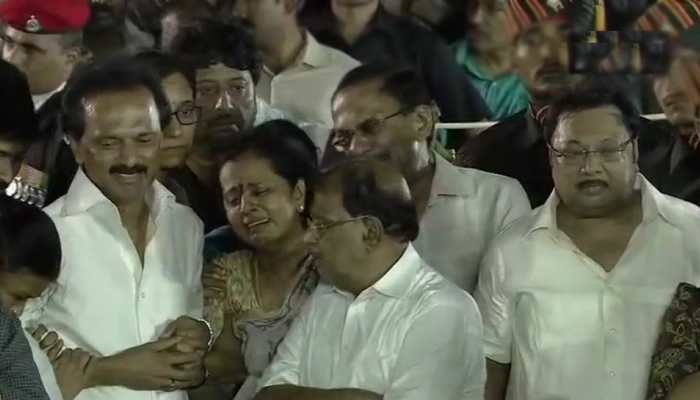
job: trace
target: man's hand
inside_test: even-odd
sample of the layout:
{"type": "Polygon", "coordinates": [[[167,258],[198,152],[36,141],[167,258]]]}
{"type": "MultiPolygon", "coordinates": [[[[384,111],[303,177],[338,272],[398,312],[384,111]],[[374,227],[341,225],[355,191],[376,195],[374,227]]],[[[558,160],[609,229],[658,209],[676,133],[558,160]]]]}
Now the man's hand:
{"type": "Polygon", "coordinates": [[[200,364],[204,353],[198,352],[181,352],[177,350],[177,346],[183,340],[179,335],[129,349],[115,355],[101,359],[95,361],[95,369],[90,369],[89,382],[91,387],[100,386],[122,386],[135,390],[151,390],[174,391],[197,386],[204,381],[204,371],[200,364]],[[186,367],[193,365],[196,367],[186,367]]]}
{"type": "Polygon", "coordinates": [[[44,325],[40,325],[32,331],[27,330],[39,344],[41,350],[45,352],[47,356],[52,363],[56,361],[63,350],[64,346],[63,340],[59,337],[57,333],[53,331],[49,331],[44,325]]]}
{"type": "Polygon", "coordinates": [[[65,349],[57,359],[52,362],[58,385],[65,400],[72,400],[84,389],[88,387],[88,371],[92,357],[90,354],[80,349],[65,349]]]}
{"type": "Polygon", "coordinates": [[[208,326],[204,323],[186,316],[182,316],[170,324],[161,336],[161,339],[173,337],[178,337],[181,339],[177,346],[177,350],[183,352],[200,352],[202,360],[208,350],[208,346],[210,337],[210,332],[208,326]]]}

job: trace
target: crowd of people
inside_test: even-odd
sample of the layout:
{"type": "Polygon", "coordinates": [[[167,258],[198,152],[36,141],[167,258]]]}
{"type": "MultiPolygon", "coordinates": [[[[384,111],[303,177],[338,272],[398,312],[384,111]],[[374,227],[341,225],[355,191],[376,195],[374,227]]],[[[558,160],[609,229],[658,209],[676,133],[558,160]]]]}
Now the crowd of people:
{"type": "Polygon", "coordinates": [[[700,0],[619,1],[583,0],[0,0],[0,400],[226,400],[683,400],[700,398],[700,103],[700,54],[688,39],[700,18],[700,0]],[[621,38],[658,38],[626,49],[622,41],[600,53],[601,39],[590,31],[622,31],[621,38]],[[444,123],[493,122],[484,130],[445,130],[444,123]],[[664,118],[645,118],[657,108],[664,118]]]}

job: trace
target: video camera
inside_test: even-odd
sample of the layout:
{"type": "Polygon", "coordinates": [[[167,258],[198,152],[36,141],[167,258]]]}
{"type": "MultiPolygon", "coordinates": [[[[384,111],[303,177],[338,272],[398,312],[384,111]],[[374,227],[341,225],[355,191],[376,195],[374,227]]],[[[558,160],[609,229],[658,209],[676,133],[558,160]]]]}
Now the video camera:
{"type": "Polygon", "coordinates": [[[599,31],[586,34],[572,34],[569,39],[570,69],[572,73],[583,74],[662,74],[667,71],[672,61],[673,51],[673,43],[669,36],[662,32],[632,31],[599,31]]]}

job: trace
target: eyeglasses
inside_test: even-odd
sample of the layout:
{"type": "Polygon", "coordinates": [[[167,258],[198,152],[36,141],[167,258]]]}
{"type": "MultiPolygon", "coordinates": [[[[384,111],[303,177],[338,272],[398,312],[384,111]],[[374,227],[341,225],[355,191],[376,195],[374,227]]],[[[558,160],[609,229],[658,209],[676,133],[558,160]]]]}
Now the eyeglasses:
{"type": "Polygon", "coordinates": [[[551,144],[548,144],[549,149],[555,154],[556,158],[561,164],[570,165],[583,165],[591,155],[598,155],[603,162],[613,163],[622,161],[624,152],[630,143],[634,142],[634,138],[630,138],[616,147],[612,148],[604,148],[592,150],[583,149],[579,150],[567,151],[555,149],[551,144]]]}
{"type": "Polygon", "coordinates": [[[358,124],[355,129],[339,129],[333,131],[333,135],[336,146],[349,146],[350,142],[355,134],[359,132],[361,135],[367,137],[376,136],[383,124],[392,119],[409,111],[412,108],[403,108],[396,112],[384,117],[371,117],[358,124]]]}
{"type": "Polygon", "coordinates": [[[360,216],[354,218],[343,220],[327,222],[323,223],[315,220],[310,220],[309,225],[309,230],[316,233],[318,236],[318,238],[322,237],[327,231],[333,228],[346,224],[362,220],[368,217],[366,216],[360,216]]]}
{"type": "Polygon", "coordinates": [[[201,107],[197,106],[192,102],[185,102],[179,108],[170,115],[174,116],[181,125],[192,125],[198,122],[201,112],[201,107]]]}

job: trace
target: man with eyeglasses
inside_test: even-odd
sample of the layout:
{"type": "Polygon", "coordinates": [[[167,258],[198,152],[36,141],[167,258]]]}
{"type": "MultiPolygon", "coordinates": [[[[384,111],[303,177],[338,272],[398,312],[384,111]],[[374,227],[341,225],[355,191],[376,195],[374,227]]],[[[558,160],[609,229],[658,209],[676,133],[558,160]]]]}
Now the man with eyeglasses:
{"type": "Polygon", "coordinates": [[[659,332],[660,322],[680,282],[698,284],[700,280],[700,250],[696,244],[700,229],[700,207],[661,193],[639,172],[638,136],[640,131],[640,115],[622,90],[600,81],[576,87],[550,107],[545,134],[555,189],[544,205],[510,226],[495,239],[482,262],[476,298],[483,316],[488,376],[486,400],[596,399],[637,400],[645,397],[650,360],[659,332]]]}
{"type": "Polygon", "coordinates": [[[237,20],[225,23],[212,19],[199,19],[195,24],[176,35],[169,47],[168,52],[192,64],[195,69],[196,105],[201,108],[201,114],[196,126],[192,150],[187,157],[186,166],[168,175],[188,190],[190,206],[195,209],[205,225],[205,233],[228,224],[221,197],[216,160],[216,153],[221,143],[229,140],[239,132],[245,131],[254,125],[258,114],[255,86],[261,72],[261,61],[250,29],[237,20]]]}
{"type": "Polygon", "coordinates": [[[442,276],[424,261],[411,243],[418,235],[418,218],[408,184],[394,164],[383,161],[362,159],[344,163],[320,175],[310,212],[311,222],[306,239],[317,261],[320,273],[328,283],[321,283],[291,327],[270,366],[261,379],[256,400],[373,400],[390,399],[413,400],[482,400],[485,376],[480,315],[472,298],[442,276]]]}
{"type": "Polygon", "coordinates": [[[471,293],[475,288],[478,276],[478,265],[489,242],[508,224],[530,211],[529,203],[521,186],[513,179],[472,169],[465,169],[454,166],[434,150],[436,129],[439,114],[424,85],[413,70],[368,64],[359,67],[347,74],[339,86],[333,98],[334,136],[336,149],[346,157],[375,156],[392,161],[406,177],[419,213],[421,232],[413,245],[423,259],[458,286],[471,293]]]}

